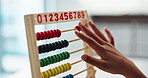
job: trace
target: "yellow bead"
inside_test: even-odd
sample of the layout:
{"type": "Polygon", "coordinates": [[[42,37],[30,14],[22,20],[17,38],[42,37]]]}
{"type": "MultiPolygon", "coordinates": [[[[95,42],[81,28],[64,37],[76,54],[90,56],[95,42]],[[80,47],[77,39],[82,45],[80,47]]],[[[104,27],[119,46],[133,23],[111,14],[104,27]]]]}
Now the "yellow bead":
{"type": "Polygon", "coordinates": [[[48,69],[47,73],[48,71],[48,76],[51,77],[52,75],[50,71],[48,69]]]}
{"type": "Polygon", "coordinates": [[[58,66],[60,70],[60,72],[61,74],[64,70],[62,66],[58,66]]]}
{"type": "Polygon", "coordinates": [[[42,78],[44,78],[44,73],[42,72],[41,74],[42,78]]]}
{"type": "Polygon", "coordinates": [[[63,72],[67,71],[66,70],[66,68],[65,63],[63,66],[62,64],[63,70],[64,68],[63,72]]]}
{"type": "Polygon", "coordinates": [[[47,78],[48,77],[48,73],[44,72],[42,72],[44,76],[44,78],[47,78]]]}
{"type": "Polygon", "coordinates": [[[54,73],[54,76],[57,75],[57,71],[54,67],[53,69],[54,73]]]}
{"type": "Polygon", "coordinates": [[[61,72],[61,71],[59,67],[57,67],[58,73],[59,75],[61,72]]]}
{"type": "Polygon", "coordinates": [[[51,72],[51,76],[54,76],[54,71],[51,69],[47,70],[51,72]]]}
{"type": "Polygon", "coordinates": [[[56,74],[59,74],[60,72],[58,69],[58,67],[55,67],[56,71],[56,74]]]}
{"type": "Polygon", "coordinates": [[[70,63],[67,63],[67,64],[69,68],[69,71],[72,67],[70,63]]]}

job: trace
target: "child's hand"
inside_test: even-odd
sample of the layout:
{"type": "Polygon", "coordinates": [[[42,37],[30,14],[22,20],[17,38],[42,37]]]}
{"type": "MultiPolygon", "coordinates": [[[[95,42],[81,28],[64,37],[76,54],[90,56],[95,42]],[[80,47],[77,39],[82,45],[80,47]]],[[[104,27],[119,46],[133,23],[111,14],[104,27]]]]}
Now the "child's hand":
{"type": "Polygon", "coordinates": [[[109,30],[106,27],[104,30],[106,33],[108,37],[108,41],[105,37],[101,32],[95,25],[92,21],[89,21],[89,24],[91,28],[92,28],[94,32],[91,32],[83,23],[79,23],[80,29],[81,27],[82,32],[77,31],[75,32],[77,36],[89,45],[101,58],[102,59],[98,59],[85,54],[85,55],[82,56],[82,59],[86,62],[91,64],[99,68],[100,69],[110,73],[117,74],[121,74],[128,78],[146,78],[141,72],[135,65],[134,63],[123,56],[119,51],[115,49],[114,44],[114,39],[109,30]]]}

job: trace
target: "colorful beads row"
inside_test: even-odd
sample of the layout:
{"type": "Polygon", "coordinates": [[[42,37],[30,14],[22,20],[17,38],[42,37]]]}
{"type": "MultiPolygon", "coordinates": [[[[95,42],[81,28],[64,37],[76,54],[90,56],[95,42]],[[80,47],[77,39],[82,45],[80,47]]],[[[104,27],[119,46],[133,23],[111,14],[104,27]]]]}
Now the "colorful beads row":
{"type": "Polygon", "coordinates": [[[70,53],[66,52],[62,52],[62,53],[51,56],[45,57],[47,58],[40,59],[40,66],[42,67],[55,63],[62,61],[69,58],[70,57],[70,53]]]}
{"type": "Polygon", "coordinates": [[[61,78],[73,78],[75,77],[71,74],[68,75],[61,78]]]}
{"type": "Polygon", "coordinates": [[[61,35],[61,31],[58,29],[54,29],[56,30],[52,30],[41,32],[37,32],[36,35],[37,40],[41,40],[48,39],[56,37],[60,37],[61,35]]]}
{"type": "Polygon", "coordinates": [[[39,54],[44,53],[50,51],[55,51],[53,50],[64,48],[68,46],[69,44],[70,43],[66,40],[62,40],[60,41],[59,41],[52,43],[47,44],[38,46],[39,54]]]}
{"type": "Polygon", "coordinates": [[[43,78],[48,78],[52,76],[54,76],[67,71],[71,69],[71,67],[72,67],[70,63],[66,63],[66,64],[61,65],[57,67],[50,69],[41,73],[42,77],[43,78]]]}

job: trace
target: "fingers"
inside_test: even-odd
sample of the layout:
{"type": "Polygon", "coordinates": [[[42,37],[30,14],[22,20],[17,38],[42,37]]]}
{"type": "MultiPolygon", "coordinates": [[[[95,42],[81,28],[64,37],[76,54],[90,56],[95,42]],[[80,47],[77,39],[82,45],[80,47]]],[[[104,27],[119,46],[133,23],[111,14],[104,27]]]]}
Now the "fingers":
{"type": "Polygon", "coordinates": [[[83,58],[81,59],[88,63],[97,67],[101,69],[103,69],[103,68],[106,64],[107,61],[101,59],[97,59],[88,55],[84,54],[84,56],[83,54],[81,58],[83,58]]]}
{"type": "Polygon", "coordinates": [[[93,22],[94,21],[89,21],[89,24],[91,28],[92,28],[96,35],[98,35],[102,40],[107,41],[107,40],[100,30],[99,30],[93,22]]]}
{"type": "Polygon", "coordinates": [[[108,38],[110,43],[114,46],[114,39],[112,35],[109,30],[105,27],[104,30],[107,35],[108,38]]]}
{"type": "Polygon", "coordinates": [[[105,42],[101,39],[99,38],[101,37],[99,37],[95,34],[90,31],[85,25],[84,27],[84,23],[83,25],[80,21],[79,24],[79,25],[83,32],[87,35],[95,40],[100,44],[103,45],[104,43],[105,42]]]}
{"type": "Polygon", "coordinates": [[[88,36],[77,31],[75,31],[75,34],[81,39],[85,42],[93,49],[97,52],[96,53],[102,57],[104,52],[103,50],[104,50],[102,46],[99,44],[93,39],[88,36]]]}

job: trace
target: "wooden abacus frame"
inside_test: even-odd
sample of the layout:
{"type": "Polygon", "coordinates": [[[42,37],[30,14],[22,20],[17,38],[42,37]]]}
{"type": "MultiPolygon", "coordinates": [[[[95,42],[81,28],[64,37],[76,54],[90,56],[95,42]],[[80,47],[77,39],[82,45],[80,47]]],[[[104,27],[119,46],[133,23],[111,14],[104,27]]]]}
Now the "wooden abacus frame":
{"type": "MultiPolygon", "coordinates": [[[[39,53],[36,41],[35,29],[34,26],[37,25],[48,24],[59,23],[66,22],[75,21],[79,21],[83,22],[87,27],[88,25],[88,17],[87,12],[86,10],[82,10],[80,11],[76,11],[60,12],[44,13],[39,14],[35,14],[25,15],[24,18],[25,22],[26,32],[28,47],[30,61],[32,76],[32,78],[41,78],[41,74],[40,67],[39,57],[38,55],[39,53]],[[60,18],[61,14],[63,18],[60,19],[60,18]],[[81,14],[81,16],[78,15],[81,14]],[[54,17],[51,17],[52,16],[54,17]]],[[[95,70],[93,66],[89,64],[86,64],[87,68],[89,68],[89,70],[87,70],[87,74],[86,78],[95,78],[95,70]]],[[[88,48],[89,49],[85,49],[85,53],[91,56],[92,56],[92,51],[89,46],[87,46],[84,42],[84,48],[88,48]]]]}

